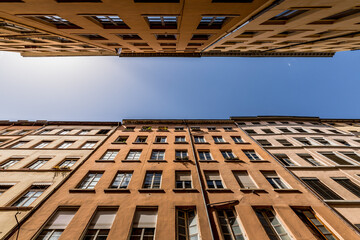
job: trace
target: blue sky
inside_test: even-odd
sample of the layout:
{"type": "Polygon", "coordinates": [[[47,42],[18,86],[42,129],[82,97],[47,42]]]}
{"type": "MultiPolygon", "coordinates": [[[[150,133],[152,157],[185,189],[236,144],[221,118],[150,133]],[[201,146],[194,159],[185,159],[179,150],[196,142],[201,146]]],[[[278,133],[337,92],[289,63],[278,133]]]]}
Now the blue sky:
{"type": "Polygon", "coordinates": [[[0,119],[18,120],[19,119],[118,121],[125,118],[226,118],[232,116],[281,115],[316,116],[327,118],[360,118],[360,72],[360,51],[338,53],[332,58],[168,58],[129,58],[105,57],[22,58],[18,53],[0,52],[0,99],[1,103],[0,119]]]}

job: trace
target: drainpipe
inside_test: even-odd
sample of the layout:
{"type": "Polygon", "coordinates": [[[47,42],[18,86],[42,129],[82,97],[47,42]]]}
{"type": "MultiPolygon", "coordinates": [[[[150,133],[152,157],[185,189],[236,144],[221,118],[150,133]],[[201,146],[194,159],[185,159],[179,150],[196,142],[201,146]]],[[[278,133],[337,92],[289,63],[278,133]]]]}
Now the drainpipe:
{"type": "Polygon", "coordinates": [[[240,25],[233,30],[229,32],[226,32],[226,34],[209,45],[200,51],[202,53],[209,48],[237,31],[245,26],[249,23],[262,15],[276,6],[282,3],[285,0],[275,0],[272,4],[259,12],[251,17],[245,22],[240,25]]]}
{"type": "Polygon", "coordinates": [[[286,167],[275,157],[266,149],[260,144],[252,137],[239,126],[235,120],[234,121],[236,126],[245,134],[250,138],[264,151],[270,155],[272,159],[279,163],[284,169],[302,184],[302,186],[310,192],[322,203],[327,207],[337,216],[342,220],[346,223],[345,224],[352,228],[359,236],[360,231],[349,221],[345,218],[337,211],[325,202],[324,201],[316,192],[305,184],[302,180],[286,167]]]}
{"type": "Polygon", "coordinates": [[[198,176],[198,180],[200,183],[200,189],[202,196],[207,218],[209,225],[211,235],[211,239],[214,240],[215,240],[214,235],[212,224],[214,222],[210,216],[208,206],[209,206],[209,202],[208,198],[205,194],[204,190],[205,188],[205,184],[201,176],[201,172],[197,156],[195,152],[195,147],[193,141],[191,132],[186,120],[183,120],[184,125],[186,125],[187,130],[188,130],[190,142],[192,148],[192,152],[194,157],[197,175],[198,176]]]}

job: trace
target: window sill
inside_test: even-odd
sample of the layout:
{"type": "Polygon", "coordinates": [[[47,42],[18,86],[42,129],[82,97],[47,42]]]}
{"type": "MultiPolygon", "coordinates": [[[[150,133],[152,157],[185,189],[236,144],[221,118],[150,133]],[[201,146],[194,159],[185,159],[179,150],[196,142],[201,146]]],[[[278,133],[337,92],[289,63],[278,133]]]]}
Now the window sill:
{"type": "Polygon", "coordinates": [[[213,142],[216,144],[231,144],[228,142],[213,142]]]}
{"type": "Polygon", "coordinates": [[[211,144],[208,142],[193,142],[196,144],[211,144]]]}
{"type": "Polygon", "coordinates": [[[223,130],[226,132],[238,132],[235,130],[223,130]]]}
{"type": "Polygon", "coordinates": [[[188,142],[184,141],[180,142],[179,140],[178,142],[174,142],[174,144],[188,144],[188,142]]]}
{"type": "Polygon", "coordinates": [[[226,158],[225,162],[236,163],[245,163],[245,161],[238,159],[231,159],[227,160],[226,158]]]}
{"type": "Polygon", "coordinates": [[[199,160],[199,162],[202,162],[207,163],[205,162],[210,163],[218,163],[218,161],[216,160],[199,160]]]}
{"type": "Polygon", "coordinates": [[[249,188],[241,188],[240,191],[246,193],[269,193],[264,189],[260,189],[254,188],[256,189],[252,188],[251,189],[249,188]]]}
{"type": "Polygon", "coordinates": [[[187,132],[184,130],[174,130],[174,132],[187,132]]]}
{"type": "Polygon", "coordinates": [[[19,210],[20,211],[25,211],[33,209],[33,207],[32,206],[24,207],[8,206],[6,207],[0,207],[0,211],[7,211],[11,210],[15,211],[19,210]]]}
{"type": "Polygon", "coordinates": [[[141,193],[165,193],[165,190],[163,189],[146,189],[142,188],[144,189],[139,189],[137,190],[141,193]]]}
{"type": "Polygon", "coordinates": [[[134,132],[134,130],[124,129],[124,130],[121,131],[125,132],[134,132]]]}
{"type": "Polygon", "coordinates": [[[184,193],[196,193],[200,192],[196,189],[192,188],[175,188],[174,187],[173,192],[179,193],[183,192],[184,193]]]}
{"type": "Polygon", "coordinates": [[[142,161],[138,160],[121,160],[121,162],[127,162],[132,163],[137,162],[137,163],[142,161]]]}
{"type": "Polygon", "coordinates": [[[251,163],[268,163],[271,161],[265,160],[250,160],[251,163]]]}
{"type": "Polygon", "coordinates": [[[239,144],[242,145],[240,144],[246,145],[250,145],[252,143],[248,142],[235,142],[235,144],[239,144]]]}
{"type": "Polygon", "coordinates": [[[153,144],[169,144],[166,142],[153,142],[153,144]]]}
{"type": "Polygon", "coordinates": [[[227,188],[221,189],[208,189],[210,188],[206,189],[207,192],[212,193],[232,193],[234,192],[230,189],[225,189],[227,188]]]}
{"type": "Polygon", "coordinates": [[[157,132],[169,132],[169,130],[157,130],[157,132]]]}
{"type": "Polygon", "coordinates": [[[154,130],[141,130],[138,132],[152,132],[154,130]]]}
{"type": "Polygon", "coordinates": [[[72,193],[96,193],[95,189],[69,189],[69,192],[72,193]]]}
{"type": "Polygon", "coordinates": [[[188,159],[186,160],[173,160],[173,162],[191,162],[193,161],[188,159]]]}
{"type": "Polygon", "coordinates": [[[296,189],[274,189],[275,192],[282,193],[302,193],[302,192],[296,189]]]}
{"type": "Polygon", "coordinates": [[[95,162],[100,163],[115,163],[115,160],[95,160],[95,162]]]}
{"type": "Polygon", "coordinates": [[[128,189],[122,189],[108,188],[109,189],[104,189],[104,192],[107,193],[130,193],[130,190],[128,189]]]}
{"type": "Polygon", "coordinates": [[[125,142],[113,142],[110,144],[128,144],[125,142]]]}
{"type": "Polygon", "coordinates": [[[148,144],[145,142],[134,142],[131,144],[148,144]]]}
{"type": "Polygon", "coordinates": [[[220,130],[208,130],[208,132],[220,132],[220,130]]]}
{"type": "Polygon", "coordinates": [[[151,160],[147,160],[147,162],[167,162],[167,160],[161,160],[149,159],[151,160]]]}

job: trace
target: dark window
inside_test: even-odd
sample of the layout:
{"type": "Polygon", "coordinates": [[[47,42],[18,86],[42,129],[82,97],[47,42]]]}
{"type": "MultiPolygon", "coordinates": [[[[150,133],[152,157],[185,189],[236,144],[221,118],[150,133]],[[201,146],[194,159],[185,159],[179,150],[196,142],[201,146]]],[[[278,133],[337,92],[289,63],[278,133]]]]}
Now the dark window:
{"type": "Polygon", "coordinates": [[[359,13],[360,13],[360,9],[351,9],[338,13],[332,15],[322,19],[320,20],[336,20],[352,15],[359,13]]]}
{"type": "Polygon", "coordinates": [[[176,29],[177,27],[177,16],[148,16],[144,18],[148,19],[147,20],[151,29],[176,29]]]}
{"type": "Polygon", "coordinates": [[[207,40],[211,37],[210,36],[209,34],[193,34],[192,38],[190,39],[193,40],[207,40]]]}
{"type": "Polygon", "coordinates": [[[288,166],[295,166],[295,165],[286,154],[275,154],[275,156],[283,165],[288,166]]]}
{"type": "Polygon", "coordinates": [[[95,15],[93,16],[89,16],[90,18],[100,24],[105,29],[129,29],[129,28],[119,16],[115,15],[95,15]]]}
{"type": "Polygon", "coordinates": [[[116,35],[120,37],[124,40],[142,40],[142,39],[139,35],[135,34],[118,34],[116,35]]]}
{"type": "Polygon", "coordinates": [[[227,21],[228,17],[222,16],[203,16],[197,28],[200,29],[221,29],[224,23],[227,21]]]}
{"type": "Polygon", "coordinates": [[[321,182],[321,181],[316,178],[302,178],[303,181],[312,189],[317,193],[325,200],[342,200],[342,198],[328,187],[321,182]]]}
{"type": "Polygon", "coordinates": [[[291,133],[291,131],[287,128],[277,128],[284,133],[291,133]]]}
{"type": "Polygon", "coordinates": [[[341,185],[352,193],[358,197],[360,197],[360,187],[356,184],[354,183],[350,180],[346,178],[334,178],[332,179],[341,185]]]}
{"type": "Polygon", "coordinates": [[[176,40],[176,35],[174,34],[156,34],[157,41],[158,40],[176,40]]]}
{"type": "Polygon", "coordinates": [[[223,239],[227,239],[232,240],[238,239],[240,240],[245,239],[244,234],[243,234],[238,222],[235,210],[233,208],[231,209],[220,209],[216,210],[218,218],[219,223],[220,223],[222,235],[223,235],[223,239]]]}
{"type": "Polygon", "coordinates": [[[258,139],[260,140],[256,140],[263,146],[272,146],[272,145],[268,140],[262,139],[258,139]]]}
{"type": "Polygon", "coordinates": [[[106,134],[111,130],[105,129],[103,129],[99,131],[95,134],[99,135],[106,134]]]}
{"type": "Polygon", "coordinates": [[[262,131],[268,134],[275,133],[270,129],[261,129],[262,131]]]}
{"type": "Polygon", "coordinates": [[[160,172],[147,172],[146,175],[143,186],[143,188],[155,189],[159,189],[160,188],[161,180],[162,173],[160,172]]]}
{"type": "Polygon", "coordinates": [[[289,140],[283,139],[277,139],[278,142],[284,146],[293,146],[293,144],[288,141],[289,140]]]}
{"type": "Polygon", "coordinates": [[[51,25],[59,29],[77,29],[82,28],[78,26],[59,16],[55,15],[40,15],[38,16],[31,16],[27,17],[27,18],[35,20],[39,22],[43,22],[51,25]]]}
{"type": "Polygon", "coordinates": [[[314,166],[322,166],[322,164],[316,160],[311,156],[307,154],[298,154],[299,158],[300,157],[309,163],[314,166]]]}
{"type": "Polygon", "coordinates": [[[327,152],[318,152],[327,158],[331,160],[337,164],[338,165],[353,165],[353,164],[349,162],[335,154],[330,152],[329,153],[327,152]]]}
{"type": "Polygon", "coordinates": [[[341,152],[341,153],[350,158],[360,163],[360,156],[353,152],[341,152]]]}
{"type": "Polygon", "coordinates": [[[348,142],[342,139],[335,139],[333,140],[343,145],[347,146],[351,146],[348,142]]]}
{"type": "Polygon", "coordinates": [[[249,134],[256,134],[256,132],[252,129],[246,129],[245,132],[249,134]]]}
{"type": "Polygon", "coordinates": [[[279,220],[272,208],[257,208],[255,209],[254,209],[256,214],[258,218],[269,238],[269,239],[273,240],[286,239],[290,239],[290,237],[282,224],[279,220]]]}
{"type": "Polygon", "coordinates": [[[86,38],[90,40],[107,40],[107,39],[97,34],[77,34],[80,36],[86,38]]]}

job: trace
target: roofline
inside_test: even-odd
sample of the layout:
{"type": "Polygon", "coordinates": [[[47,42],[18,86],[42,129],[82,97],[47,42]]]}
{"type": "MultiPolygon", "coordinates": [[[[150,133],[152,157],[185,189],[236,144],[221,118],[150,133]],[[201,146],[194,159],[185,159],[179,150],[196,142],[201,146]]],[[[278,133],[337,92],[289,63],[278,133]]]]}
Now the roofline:
{"type": "Polygon", "coordinates": [[[77,125],[98,126],[117,126],[121,125],[121,122],[109,122],[103,121],[105,122],[97,121],[56,121],[38,120],[34,121],[24,120],[13,121],[7,120],[0,120],[0,125],[3,126],[36,126],[57,125],[77,125]]]}

